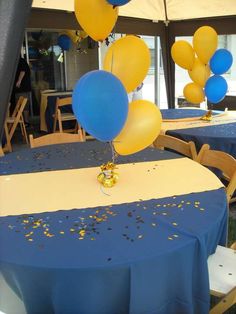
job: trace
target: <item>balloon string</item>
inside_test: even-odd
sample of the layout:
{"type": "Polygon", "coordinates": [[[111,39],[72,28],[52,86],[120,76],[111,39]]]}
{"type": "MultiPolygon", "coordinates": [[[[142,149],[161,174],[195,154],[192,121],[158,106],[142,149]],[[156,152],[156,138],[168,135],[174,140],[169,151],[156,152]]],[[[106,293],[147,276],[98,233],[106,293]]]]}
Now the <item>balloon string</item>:
{"type": "Polygon", "coordinates": [[[100,184],[100,189],[102,193],[108,196],[112,196],[111,195],[107,193],[103,190],[103,186],[101,185],[100,184]]]}
{"type": "Polygon", "coordinates": [[[118,156],[118,155],[115,151],[112,141],[109,142],[111,148],[112,154],[112,163],[115,164],[116,160],[116,159],[118,156]]]}

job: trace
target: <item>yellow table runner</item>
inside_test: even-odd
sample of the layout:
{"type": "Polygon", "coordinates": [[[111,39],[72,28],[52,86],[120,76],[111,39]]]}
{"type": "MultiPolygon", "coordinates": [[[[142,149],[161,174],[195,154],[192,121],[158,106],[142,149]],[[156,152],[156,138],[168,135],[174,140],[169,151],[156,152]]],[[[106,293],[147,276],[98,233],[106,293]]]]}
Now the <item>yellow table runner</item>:
{"type": "Polygon", "coordinates": [[[148,200],[154,198],[161,198],[176,195],[188,194],[192,192],[199,192],[217,189],[222,187],[223,185],[213,173],[199,164],[187,158],[173,159],[167,160],[118,165],[119,180],[115,187],[105,189],[98,183],[96,178],[101,169],[97,167],[56,171],[0,176],[0,216],[26,214],[30,214],[63,209],[84,208],[110,205],[143,200],[148,200]]]}
{"type": "Polygon", "coordinates": [[[190,121],[176,121],[176,123],[173,119],[172,122],[164,122],[163,120],[161,131],[162,134],[169,130],[174,130],[192,128],[202,127],[206,127],[216,125],[227,124],[236,122],[236,112],[234,111],[230,112],[230,111],[226,114],[221,116],[217,116],[213,117],[212,121],[208,122],[198,119],[200,120],[190,121]]]}

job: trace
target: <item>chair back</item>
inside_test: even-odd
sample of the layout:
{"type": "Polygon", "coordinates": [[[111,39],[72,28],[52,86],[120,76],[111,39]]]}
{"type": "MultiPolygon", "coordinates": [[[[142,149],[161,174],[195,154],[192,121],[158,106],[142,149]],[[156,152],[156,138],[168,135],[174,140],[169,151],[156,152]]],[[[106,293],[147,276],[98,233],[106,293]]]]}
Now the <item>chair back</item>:
{"type": "Polygon", "coordinates": [[[15,118],[20,109],[21,106],[24,99],[23,95],[22,97],[21,95],[18,99],[17,103],[11,116],[9,117],[14,118],[15,118]]]}
{"type": "Polygon", "coordinates": [[[229,181],[229,182],[226,188],[227,198],[229,202],[236,188],[236,159],[232,156],[222,151],[214,150],[209,149],[209,145],[205,144],[201,149],[198,155],[197,160],[198,162],[207,167],[210,167],[215,168],[221,171],[223,175],[227,177],[229,181]]]}
{"type": "Polygon", "coordinates": [[[71,105],[72,105],[72,97],[59,98],[59,96],[56,101],[56,109],[57,109],[62,106],[71,105]]]}
{"type": "Polygon", "coordinates": [[[48,145],[59,144],[69,143],[78,142],[83,142],[84,140],[84,138],[81,133],[76,134],[62,133],[51,133],[34,139],[32,133],[29,137],[30,141],[30,147],[32,148],[44,146],[48,145]]]}
{"type": "Polygon", "coordinates": [[[153,143],[154,147],[161,149],[166,148],[173,150],[177,152],[194,160],[196,160],[197,156],[196,148],[194,142],[190,141],[191,142],[186,142],[177,138],[167,135],[160,134],[153,143]]]}
{"type": "MultiPolygon", "coordinates": [[[[18,124],[19,123],[23,123],[24,127],[25,128],[23,116],[23,112],[27,102],[28,101],[27,98],[22,97],[22,98],[20,97],[15,109],[11,117],[7,118],[6,121],[7,124],[11,124],[11,126],[9,130],[9,140],[11,141],[12,138],[18,124]]],[[[27,140],[27,135],[26,137],[26,142],[27,140]]]]}

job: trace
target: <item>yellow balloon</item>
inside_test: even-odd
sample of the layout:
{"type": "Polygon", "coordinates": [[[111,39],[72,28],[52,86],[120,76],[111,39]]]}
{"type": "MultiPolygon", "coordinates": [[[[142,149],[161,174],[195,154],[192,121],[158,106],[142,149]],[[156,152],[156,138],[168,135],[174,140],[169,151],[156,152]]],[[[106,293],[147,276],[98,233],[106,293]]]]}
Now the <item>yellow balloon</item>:
{"type": "Polygon", "coordinates": [[[129,108],[128,117],[124,126],[119,135],[113,140],[113,144],[115,149],[118,154],[123,155],[127,155],[135,153],[151,145],[156,138],[159,134],[161,129],[161,124],[162,118],[161,113],[158,107],[153,103],[149,101],[145,100],[135,100],[129,104],[129,108]]]}
{"type": "Polygon", "coordinates": [[[75,0],[75,14],[78,21],[81,26],[84,30],[90,37],[96,41],[102,41],[108,37],[112,30],[116,22],[118,15],[118,7],[115,8],[105,0],[75,0]]]}
{"type": "Polygon", "coordinates": [[[189,70],[188,73],[193,82],[194,82],[202,87],[204,87],[206,82],[210,75],[210,69],[209,65],[206,64],[206,65],[202,63],[199,59],[200,58],[196,58],[194,62],[192,70],[189,70]]]}
{"type": "Polygon", "coordinates": [[[193,47],[199,59],[206,65],[214,53],[217,47],[218,43],[218,39],[216,31],[211,27],[207,26],[203,26],[199,28],[198,28],[193,37],[193,47]]]}
{"type": "Polygon", "coordinates": [[[132,35],[128,35],[117,40],[109,47],[105,56],[103,66],[104,70],[108,71],[112,73],[120,79],[126,89],[128,93],[134,90],[142,83],[148,72],[151,62],[150,52],[148,47],[144,41],[140,38],[136,36],[132,35]]]}
{"type": "Polygon", "coordinates": [[[79,37],[76,30],[67,30],[66,33],[70,38],[71,39],[73,43],[77,43],[79,39],[79,37]]]}
{"type": "Polygon", "coordinates": [[[188,42],[183,40],[178,40],[180,41],[176,41],[172,46],[171,50],[171,54],[172,58],[176,64],[185,69],[190,70],[192,69],[194,62],[195,56],[194,51],[192,47],[188,42]]]}
{"type": "Polygon", "coordinates": [[[203,89],[198,84],[194,83],[188,83],[184,88],[183,93],[185,98],[190,102],[194,104],[198,104],[204,101],[205,97],[203,89]]]}

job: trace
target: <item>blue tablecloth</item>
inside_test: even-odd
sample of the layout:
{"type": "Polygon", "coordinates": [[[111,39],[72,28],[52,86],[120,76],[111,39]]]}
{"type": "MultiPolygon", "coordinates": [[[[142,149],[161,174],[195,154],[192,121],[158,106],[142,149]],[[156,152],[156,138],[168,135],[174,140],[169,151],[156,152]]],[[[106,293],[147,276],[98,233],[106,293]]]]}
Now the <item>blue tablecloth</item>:
{"type": "MultiPolygon", "coordinates": [[[[7,282],[23,300],[28,313],[94,314],[129,313],[135,314],[208,313],[209,303],[209,291],[207,265],[207,256],[214,252],[217,243],[225,243],[227,212],[227,203],[224,189],[143,201],[115,205],[66,210],[61,209],[56,212],[30,215],[0,217],[0,269],[7,282]]],[[[107,161],[111,155],[109,145],[102,143],[91,142],[66,145],[57,145],[10,154],[0,160],[0,174],[7,174],[19,173],[22,165],[22,172],[55,170],[79,167],[95,166],[107,161]]],[[[152,149],[148,149],[135,155],[120,158],[119,162],[127,162],[179,158],[177,155],[152,149]]]]}
{"type": "MultiPolygon", "coordinates": [[[[188,118],[199,117],[203,116],[207,112],[206,110],[198,109],[162,109],[161,111],[163,120],[164,119],[174,119],[172,120],[179,119],[188,118]]],[[[220,113],[221,112],[213,111],[213,115],[216,115],[220,113]]]]}
{"type": "MultiPolygon", "coordinates": [[[[235,157],[236,159],[236,123],[229,123],[227,124],[215,125],[203,127],[188,128],[182,129],[170,130],[166,131],[166,134],[176,137],[185,141],[193,141],[195,144],[198,152],[204,143],[209,144],[211,149],[220,150],[225,152],[235,157]]],[[[194,111],[198,112],[200,110],[188,109],[167,109],[162,111],[162,115],[167,119],[177,119],[189,117],[193,117],[194,111]]],[[[217,110],[214,114],[218,114],[217,110]]]]}

